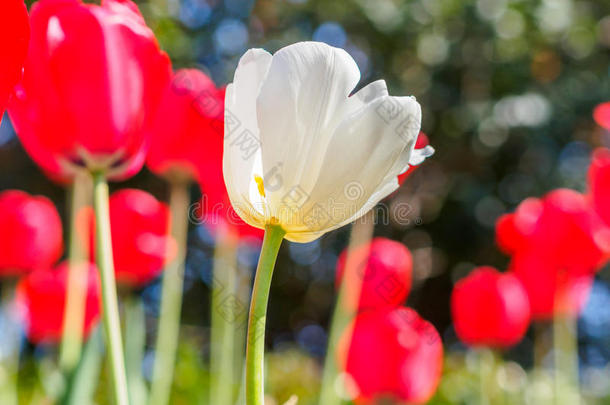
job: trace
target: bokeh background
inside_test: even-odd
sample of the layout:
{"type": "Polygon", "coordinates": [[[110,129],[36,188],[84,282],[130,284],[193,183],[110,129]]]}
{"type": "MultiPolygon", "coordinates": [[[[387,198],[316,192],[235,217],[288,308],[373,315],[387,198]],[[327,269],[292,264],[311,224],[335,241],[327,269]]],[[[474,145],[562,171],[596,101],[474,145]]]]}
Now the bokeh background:
{"type": "MultiPolygon", "coordinates": [[[[415,95],[423,107],[423,127],[436,151],[378,211],[376,234],[404,242],[414,254],[415,286],[407,303],[435,325],[443,337],[447,351],[459,356],[465,352],[452,330],[448,300],[454,282],[477,265],[492,265],[504,270],[508,259],[494,245],[494,223],[500,214],[511,211],[524,198],[541,195],[560,186],[584,191],[586,171],[593,147],[610,144],[610,133],[595,125],[590,114],[596,104],[610,99],[610,1],[592,0],[154,0],[138,3],[175,67],[197,67],[208,73],[219,86],[230,82],[240,56],[250,47],[261,47],[271,52],[294,42],[313,39],[344,48],[355,58],[363,75],[360,86],[383,77],[393,95],[415,95]]],[[[278,401],[286,400],[293,392],[300,396],[302,405],[315,396],[327,338],[327,329],[334,302],[335,264],[339,253],[348,245],[348,226],[305,246],[286,242],[281,251],[272,288],[267,337],[270,367],[269,385],[278,401]]],[[[174,403],[197,403],[206,372],[204,366],[209,349],[210,291],[213,240],[204,226],[193,223],[190,228],[181,358],[177,371],[174,403]]],[[[579,321],[579,346],[583,392],[594,398],[610,398],[610,272],[606,269],[598,275],[588,304],[579,321]]],[[[7,118],[0,129],[0,188],[15,188],[51,197],[66,219],[66,191],[43,176],[23,150],[7,118]]],[[[506,353],[517,380],[532,363],[532,333],[520,344],[506,353]]],[[[164,200],[168,194],[166,183],[145,170],[130,181],[112,186],[144,188],[164,200]]],[[[142,291],[153,336],[160,289],[158,282],[142,291]]],[[[255,243],[240,247],[240,265],[245,272],[254,270],[258,249],[255,243]]],[[[434,402],[445,403],[447,397],[458,397],[455,378],[447,378],[434,402]]],[[[193,203],[199,196],[199,190],[192,188],[193,203]]],[[[468,379],[468,358],[463,378],[468,379]]]]}

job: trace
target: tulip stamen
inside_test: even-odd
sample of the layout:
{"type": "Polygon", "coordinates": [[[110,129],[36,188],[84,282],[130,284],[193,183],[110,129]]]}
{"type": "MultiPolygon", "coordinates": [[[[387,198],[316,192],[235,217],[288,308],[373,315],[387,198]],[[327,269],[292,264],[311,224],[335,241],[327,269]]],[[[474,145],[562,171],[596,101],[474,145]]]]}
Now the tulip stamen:
{"type": "Polygon", "coordinates": [[[264,199],[266,196],[264,185],[264,181],[262,177],[258,175],[256,175],[255,174],[254,179],[257,184],[258,192],[264,199]]]}

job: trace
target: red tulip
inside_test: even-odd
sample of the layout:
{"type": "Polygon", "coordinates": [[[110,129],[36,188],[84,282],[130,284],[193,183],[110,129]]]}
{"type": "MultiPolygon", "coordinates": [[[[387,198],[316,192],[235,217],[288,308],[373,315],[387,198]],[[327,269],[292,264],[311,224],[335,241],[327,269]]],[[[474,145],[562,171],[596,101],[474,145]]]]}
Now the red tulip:
{"type": "MultiPolygon", "coordinates": [[[[415,150],[423,151],[425,148],[429,146],[429,140],[426,134],[421,131],[416,141],[415,150]]],[[[409,167],[409,169],[404,173],[398,176],[399,184],[402,184],[411,173],[415,171],[418,165],[414,165],[409,167]]],[[[424,155],[426,156],[422,156],[422,163],[424,158],[429,155],[424,155]]]]}
{"type": "MultiPolygon", "coordinates": [[[[16,292],[17,309],[24,322],[28,339],[34,343],[55,343],[60,342],[62,335],[69,265],[65,262],[53,269],[44,269],[33,272],[22,279],[18,284],[16,292]]],[[[81,279],[82,287],[87,290],[84,326],[84,335],[87,336],[98,321],[100,316],[101,300],[100,282],[96,267],[92,264],[81,264],[82,270],[79,274],[87,274],[87,280],[81,279]]]]}
{"type": "Polygon", "coordinates": [[[593,275],[607,261],[610,250],[610,232],[608,228],[594,211],[585,196],[575,191],[560,188],[548,194],[542,199],[526,199],[517,209],[515,213],[502,217],[498,223],[497,232],[497,239],[502,248],[513,257],[509,268],[520,279],[528,293],[533,317],[537,319],[548,319],[557,314],[577,315],[586,300],[593,275]]]}
{"type": "Polygon", "coordinates": [[[604,148],[599,148],[594,151],[591,164],[589,168],[588,176],[589,192],[589,198],[593,207],[599,216],[608,224],[610,224],[610,149],[604,148]]]}
{"type": "Polygon", "coordinates": [[[600,104],[594,109],[593,116],[598,125],[606,129],[610,130],[610,102],[607,102],[600,104]]]}
{"type": "Polygon", "coordinates": [[[380,311],[370,311],[359,314],[339,343],[338,354],[340,364],[346,364],[346,371],[353,379],[358,389],[356,393],[356,404],[371,404],[382,398],[389,398],[414,404],[426,403],[435,392],[441,377],[443,357],[443,348],[441,340],[436,330],[431,324],[424,320],[412,309],[403,307],[392,309],[388,308],[380,311]]]}
{"type": "Polygon", "coordinates": [[[151,143],[147,158],[147,165],[150,170],[159,175],[171,176],[190,179],[195,178],[200,174],[205,177],[206,165],[218,164],[210,144],[214,142],[214,138],[222,137],[224,133],[224,90],[218,89],[211,80],[203,72],[192,69],[175,72],[171,85],[167,88],[150,130],[151,136],[151,143]]]}
{"type": "Polygon", "coordinates": [[[517,277],[509,273],[501,273],[490,267],[481,267],[476,269],[465,278],[457,283],[452,294],[451,305],[454,324],[457,335],[464,343],[474,346],[501,347],[508,347],[520,342],[527,330],[530,320],[530,307],[527,292],[517,277]]]}
{"type": "MultiPolygon", "coordinates": [[[[364,262],[358,263],[350,272],[345,282],[345,290],[348,295],[346,302],[351,303],[359,302],[358,310],[379,309],[398,306],[405,302],[410,291],[412,279],[412,257],[410,252],[403,244],[384,238],[379,237],[372,240],[370,244],[359,247],[364,262]],[[359,292],[361,296],[350,296],[359,292]],[[362,284],[360,290],[358,284],[362,284]]],[[[341,254],[337,263],[336,282],[337,289],[339,288],[344,277],[347,257],[347,250],[341,254]]]]}
{"type": "MultiPolygon", "coordinates": [[[[168,205],[158,201],[155,197],[144,191],[133,189],[123,189],[112,194],[109,203],[111,232],[115,271],[117,282],[130,287],[141,287],[150,282],[160,274],[164,268],[166,263],[174,258],[177,252],[177,247],[174,238],[169,235],[170,223],[170,214],[168,205]]],[[[81,224],[88,222],[91,228],[95,227],[92,210],[89,206],[80,215],[81,224]]],[[[90,230],[89,235],[94,235],[94,228],[90,230]]]]}
{"type": "Polygon", "coordinates": [[[171,69],[168,56],[160,51],[153,33],[147,26],[136,5],[128,0],[102,0],[101,6],[83,3],[79,0],[40,0],[31,9],[32,34],[22,80],[16,88],[9,112],[23,145],[33,159],[48,173],[57,178],[70,179],[79,170],[103,170],[109,178],[126,178],[136,173],[144,163],[148,142],[143,130],[154,114],[163,91],[169,81],[171,69]]]}
{"type": "Polygon", "coordinates": [[[0,121],[14,87],[21,78],[23,64],[26,56],[29,36],[29,21],[26,7],[23,0],[2,0],[0,7],[0,37],[3,41],[0,45],[0,121]]]}
{"type": "Polygon", "coordinates": [[[521,203],[514,213],[500,218],[497,229],[497,239],[501,247],[508,253],[514,255],[534,250],[539,255],[547,258],[557,266],[582,274],[591,274],[598,270],[607,260],[610,249],[610,230],[592,209],[586,197],[576,191],[565,189],[558,189],[548,194],[542,199],[530,198],[521,203]]]}
{"type": "Polygon", "coordinates": [[[60,258],[63,248],[61,219],[53,203],[45,197],[39,196],[31,196],[21,191],[11,190],[0,193],[0,229],[2,229],[0,240],[0,275],[6,276],[19,275],[40,268],[46,268],[51,266],[60,258]]]}

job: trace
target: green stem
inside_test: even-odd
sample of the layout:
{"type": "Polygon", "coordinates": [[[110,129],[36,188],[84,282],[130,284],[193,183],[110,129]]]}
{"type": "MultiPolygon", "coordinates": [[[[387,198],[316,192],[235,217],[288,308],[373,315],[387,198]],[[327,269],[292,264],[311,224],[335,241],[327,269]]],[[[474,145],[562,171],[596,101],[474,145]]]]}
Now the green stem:
{"type": "Polygon", "coordinates": [[[223,233],[217,240],[214,259],[212,303],[211,310],[211,328],[210,371],[211,382],[210,387],[210,404],[232,404],[236,385],[236,372],[234,368],[235,363],[234,358],[238,309],[241,304],[237,295],[237,241],[229,235],[223,233]]]}
{"type": "Polygon", "coordinates": [[[124,307],[125,321],[125,349],[126,347],[125,359],[130,403],[133,405],[143,405],[146,403],[147,391],[146,385],[142,376],[142,365],[146,340],[146,329],[144,309],[141,300],[133,293],[126,298],[124,307]]]}
{"type": "Polygon", "coordinates": [[[576,324],[576,319],[569,316],[556,316],[553,323],[553,338],[555,362],[555,405],[576,405],[580,404],[578,373],[578,354],[576,324]]]}
{"type": "Polygon", "coordinates": [[[129,403],[120,324],[113,258],[109,211],[109,191],[107,182],[104,174],[96,171],[93,175],[94,185],[94,207],[96,223],[96,260],[100,275],[102,291],[103,320],[110,363],[110,368],[115,401],[115,405],[128,405],[129,403]]]}
{"type": "Polygon", "coordinates": [[[80,361],[68,381],[68,386],[63,397],[59,403],[63,405],[88,405],[93,404],[92,398],[96,389],[102,364],[103,341],[99,328],[95,328],[84,347],[80,361]]]}
{"type": "Polygon", "coordinates": [[[265,330],[268,301],[272,277],[278,252],[285,233],[281,226],[267,225],[265,229],[265,234],[256,273],[252,295],[249,316],[247,338],[246,361],[246,405],[264,405],[264,362],[265,330]]]}
{"type": "Polygon", "coordinates": [[[79,178],[75,179],[69,191],[70,199],[70,228],[68,254],[69,267],[66,294],[66,301],[59,363],[62,370],[69,374],[78,364],[82,349],[83,337],[83,330],[86,302],[86,288],[83,288],[83,280],[87,280],[87,266],[77,266],[86,259],[77,234],[77,216],[80,209],[84,206],[87,199],[88,187],[88,179],[79,178]]]}
{"type": "Polygon", "coordinates": [[[0,386],[0,404],[17,405],[19,398],[19,392],[18,387],[19,383],[20,337],[18,325],[18,321],[13,315],[11,308],[13,304],[15,294],[16,280],[10,279],[5,279],[2,284],[2,310],[4,315],[11,325],[8,329],[7,338],[10,339],[9,347],[13,346],[14,351],[12,351],[6,356],[2,365],[5,371],[4,380],[0,386]]]}
{"type": "Polygon", "coordinates": [[[183,290],[184,266],[186,251],[188,224],[188,212],[190,200],[188,182],[172,182],[170,196],[170,209],[172,220],[172,233],[178,245],[177,257],[168,265],[163,275],[163,281],[159,323],[155,351],[155,359],[153,370],[151,393],[149,400],[149,405],[165,405],[169,403],[173,378],[176,354],[178,343],[183,290]]]}
{"type": "Polygon", "coordinates": [[[494,403],[496,378],[495,380],[495,360],[493,351],[487,348],[479,348],[476,353],[479,365],[479,405],[490,405],[494,403]]]}

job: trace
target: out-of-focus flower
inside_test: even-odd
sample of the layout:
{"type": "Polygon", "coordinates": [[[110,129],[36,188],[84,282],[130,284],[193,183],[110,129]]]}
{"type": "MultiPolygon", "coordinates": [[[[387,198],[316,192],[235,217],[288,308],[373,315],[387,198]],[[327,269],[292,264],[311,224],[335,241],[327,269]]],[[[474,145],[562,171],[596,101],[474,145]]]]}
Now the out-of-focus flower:
{"type": "Polygon", "coordinates": [[[216,88],[212,80],[202,72],[194,69],[176,71],[171,83],[167,88],[159,108],[150,128],[151,142],[146,164],[156,174],[171,178],[194,179],[201,175],[205,178],[210,165],[222,167],[222,156],[214,153],[211,146],[218,143],[218,138],[222,138],[224,129],[224,90],[216,88]]]}
{"type": "MultiPolygon", "coordinates": [[[[167,204],[160,202],[152,195],[144,191],[133,189],[123,189],[112,194],[109,202],[112,243],[116,278],[118,283],[131,287],[140,287],[150,282],[162,272],[166,263],[174,258],[177,252],[177,246],[175,240],[168,232],[170,228],[170,213],[167,204]]],[[[87,207],[80,213],[79,222],[93,228],[95,224],[92,208],[87,207]]],[[[95,235],[94,229],[91,229],[88,235],[95,235]]],[[[93,239],[90,241],[93,253],[93,239]]]]}
{"type": "Polygon", "coordinates": [[[21,77],[23,65],[26,56],[29,36],[30,31],[27,10],[23,0],[3,0],[0,5],[0,38],[2,38],[0,45],[0,121],[14,87],[21,77]]]}
{"type": "Polygon", "coordinates": [[[525,251],[534,250],[540,255],[549,259],[558,266],[577,273],[591,274],[598,270],[606,261],[610,252],[610,230],[597,214],[592,209],[585,195],[569,189],[559,189],[551,192],[541,199],[531,198],[524,200],[512,214],[507,214],[498,220],[497,239],[501,248],[508,254],[519,254],[525,251]]]}
{"type": "Polygon", "coordinates": [[[526,332],[530,321],[530,307],[527,292],[517,277],[509,273],[501,273],[490,267],[479,267],[456,284],[452,294],[451,304],[454,326],[458,337],[466,344],[476,346],[499,347],[508,347],[517,343],[522,339],[526,332]]]}
{"type": "MultiPolygon", "coordinates": [[[[65,262],[52,269],[43,269],[32,272],[18,282],[16,293],[16,307],[25,324],[27,338],[34,343],[55,343],[60,342],[62,335],[69,264],[65,262]]],[[[86,290],[86,295],[84,327],[84,335],[87,336],[99,320],[101,309],[101,296],[99,275],[96,267],[92,264],[83,263],[77,266],[83,266],[82,271],[77,271],[77,274],[85,276],[79,280],[79,285],[86,290]]]]}
{"type": "Polygon", "coordinates": [[[42,196],[31,196],[24,192],[15,190],[0,192],[0,227],[2,231],[0,239],[0,275],[6,276],[19,275],[40,268],[48,268],[57,262],[63,252],[63,238],[62,223],[56,208],[50,200],[42,196]]]}
{"type": "Polygon", "coordinates": [[[24,147],[33,159],[52,177],[69,180],[79,170],[102,171],[110,178],[126,178],[136,173],[143,165],[148,144],[143,128],[153,115],[170,77],[171,70],[168,56],[160,50],[153,33],[147,26],[136,5],[128,0],[103,0],[101,5],[85,4],[78,0],[40,0],[31,9],[32,34],[22,80],[15,88],[15,95],[9,107],[9,113],[24,147]]]}
{"type": "Polygon", "coordinates": [[[408,169],[420,128],[421,108],[413,97],[390,97],[384,80],[377,81],[352,94],[361,74],[354,60],[344,50],[315,42],[302,42],[280,49],[274,56],[261,49],[250,49],[240,60],[233,83],[228,86],[226,96],[224,176],[231,202],[236,212],[250,225],[260,228],[270,224],[279,225],[286,231],[286,239],[298,242],[307,242],[357,219],[398,187],[398,176],[408,169]]]}
{"type": "MultiPolygon", "coordinates": [[[[599,148],[594,151],[588,174],[588,193],[592,206],[600,217],[608,224],[610,224],[610,149],[604,148],[599,148]]],[[[609,105],[609,116],[610,114],[610,102],[609,105]]]]}
{"type": "Polygon", "coordinates": [[[572,190],[558,189],[548,194],[542,199],[530,198],[521,203],[515,212],[499,218],[497,230],[497,239],[501,248],[512,256],[510,269],[522,282],[528,293],[533,317],[539,319],[551,318],[556,314],[577,314],[586,300],[592,277],[607,260],[610,249],[610,232],[608,227],[594,211],[584,195],[572,190]]]}
{"type": "Polygon", "coordinates": [[[384,238],[379,237],[372,240],[373,242],[357,248],[367,250],[362,256],[367,261],[357,264],[346,274],[346,262],[348,253],[347,249],[341,254],[337,263],[336,283],[338,289],[343,281],[345,282],[345,291],[348,296],[344,302],[351,303],[358,303],[358,310],[380,309],[398,306],[405,302],[410,291],[412,279],[412,257],[410,252],[403,244],[384,238]],[[354,291],[361,294],[353,297],[349,295],[354,295],[354,291]]]}
{"type": "Polygon", "coordinates": [[[430,146],[428,136],[421,131],[418,136],[410,163],[409,169],[404,173],[398,176],[399,184],[403,184],[406,179],[417,167],[420,164],[428,157],[432,156],[435,150],[430,146]]]}
{"type": "Polygon", "coordinates": [[[443,348],[439,335],[433,326],[411,309],[403,307],[398,308],[364,312],[357,316],[351,328],[346,331],[339,344],[338,355],[341,364],[346,364],[346,372],[352,377],[357,388],[355,395],[357,404],[375,404],[377,400],[385,397],[413,404],[426,403],[434,393],[442,376],[443,348]]]}
{"type": "Polygon", "coordinates": [[[597,124],[606,129],[610,130],[610,102],[607,102],[600,104],[594,109],[593,116],[597,124]]]}

